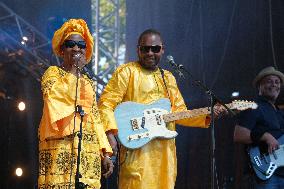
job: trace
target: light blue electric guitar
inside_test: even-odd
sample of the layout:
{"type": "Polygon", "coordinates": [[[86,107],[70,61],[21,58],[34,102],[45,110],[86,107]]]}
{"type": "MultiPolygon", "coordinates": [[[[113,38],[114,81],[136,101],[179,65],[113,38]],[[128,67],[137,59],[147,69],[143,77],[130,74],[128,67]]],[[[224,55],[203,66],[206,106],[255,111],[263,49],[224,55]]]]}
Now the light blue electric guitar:
{"type": "MultiPolygon", "coordinates": [[[[162,98],[150,104],[142,104],[130,101],[119,104],[116,108],[114,112],[118,128],[118,138],[121,144],[127,148],[131,149],[135,149],[139,148],[143,146],[152,140],[156,138],[171,139],[177,136],[178,134],[176,131],[168,130],[166,124],[169,122],[187,118],[195,117],[206,114],[210,114],[209,108],[203,108],[173,113],[169,113],[171,110],[171,106],[170,101],[166,98],[162,98]]],[[[243,101],[235,101],[226,105],[231,109],[243,110],[251,108],[253,109],[257,108],[257,104],[253,102],[243,101]]]]}

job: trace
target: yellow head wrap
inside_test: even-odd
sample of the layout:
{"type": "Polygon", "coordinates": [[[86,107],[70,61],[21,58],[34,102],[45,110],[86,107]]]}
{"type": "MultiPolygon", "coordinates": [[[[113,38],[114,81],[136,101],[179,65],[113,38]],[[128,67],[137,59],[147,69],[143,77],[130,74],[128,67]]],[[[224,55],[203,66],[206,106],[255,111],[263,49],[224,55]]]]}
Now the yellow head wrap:
{"type": "Polygon", "coordinates": [[[82,36],[86,43],[86,58],[87,62],[89,62],[92,56],[94,41],[93,43],[93,38],[90,32],[86,23],[83,19],[71,19],[67,21],[66,21],[54,34],[52,41],[52,45],[53,51],[56,55],[62,57],[63,53],[61,47],[66,38],[73,34],[78,34],[82,36]]]}

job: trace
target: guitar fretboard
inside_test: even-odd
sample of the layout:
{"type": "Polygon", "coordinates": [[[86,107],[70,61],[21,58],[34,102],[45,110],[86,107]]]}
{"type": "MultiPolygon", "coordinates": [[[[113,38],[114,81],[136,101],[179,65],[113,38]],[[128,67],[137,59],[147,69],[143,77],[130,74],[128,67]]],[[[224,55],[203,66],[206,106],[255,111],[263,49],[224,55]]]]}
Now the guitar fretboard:
{"type": "MultiPolygon", "coordinates": [[[[166,123],[169,122],[178,120],[183,119],[197,117],[203,115],[209,115],[210,113],[210,108],[198,108],[200,109],[189,110],[181,112],[177,112],[163,115],[163,118],[166,123]]],[[[232,108],[232,104],[230,103],[231,104],[226,104],[230,109],[232,108]]]]}

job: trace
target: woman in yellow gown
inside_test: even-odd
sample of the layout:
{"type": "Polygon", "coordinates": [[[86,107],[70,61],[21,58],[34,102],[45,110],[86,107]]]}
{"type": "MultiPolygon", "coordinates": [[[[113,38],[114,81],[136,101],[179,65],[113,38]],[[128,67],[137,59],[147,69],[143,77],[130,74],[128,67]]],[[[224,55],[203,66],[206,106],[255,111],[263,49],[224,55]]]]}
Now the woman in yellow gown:
{"type": "Polygon", "coordinates": [[[101,168],[101,160],[104,164],[104,176],[108,176],[112,173],[113,165],[109,158],[112,151],[105,134],[100,118],[97,107],[94,82],[85,75],[81,74],[80,70],[90,61],[93,49],[93,40],[86,23],[81,19],[71,19],[64,23],[61,28],[56,31],[52,40],[52,45],[54,53],[63,58],[63,63],[61,67],[53,66],[49,67],[44,74],[41,81],[44,104],[42,117],[39,129],[39,167],[38,188],[69,188],[69,184],[74,189],[75,176],[78,147],[78,139],[77,134],[79,130],[81,118],[77,112],[75,115],[75,104],[81,106],[85,113],[82,124],[83,127],[81,159],[80,164],[80,173],[83,177],[79,180],[91,188],[100,188],[101,168]]]}

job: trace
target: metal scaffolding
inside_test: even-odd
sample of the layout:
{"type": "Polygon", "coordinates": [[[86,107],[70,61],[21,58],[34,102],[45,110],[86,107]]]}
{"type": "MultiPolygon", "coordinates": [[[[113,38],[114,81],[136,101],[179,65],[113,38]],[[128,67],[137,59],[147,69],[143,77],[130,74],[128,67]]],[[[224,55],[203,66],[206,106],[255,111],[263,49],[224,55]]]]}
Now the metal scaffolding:
{"type": "MultiPolygon", "coordinates": [[[[122,26],[125,26],[125,0],[92,0],[92,10],[93,14],[92,19],[92,28],[94,28],[93,36],[95,41],[95,46],[94,57],[92,63],[92,69],[95,74],[106,82],[110,77],[112,73],[116,67],[124,62],[125,52],[125,37],[124,33],[125,28],[122,26]]],[[[102,90],[102,86],[98,85],[98,91],[102,90]]]]}
{"type": "MultiPolygon", "coordinates": [[[[33,77],[39,81],[45,70],[54,62],[58,65],[60,64],[59,59],[51,52],[51,41],[34,27],[0,1],[0,56],[7,56],[4,59],[8,58],[16,63],[25,70],[29,72],[33,77]]],[[[92,10],[93,14],[92,21],[93,36],[95,40],[95,45],[92,63],[92,70],[95,74],[95,78],[98,82],[98,92],[100,92],[116,67],[124,62],[125,52],[125,31],[125,0],[92,0],[92,10]]]]}
{"type": "MultiPolygon", "coordinates": [[[[33,77],[39,81],[43,73],[50,64],[50,60],[52,56],[50,45],[50,41],[40,32],[34,27],[10,9],[4,3],[0,2],[0,46],[1,56],[5,57],[5,60],[9,61],[13,61],[17,63],[21,67],[30,73],[33,77]]],[[[59,60],[53,56],[55,59],[57,64],[59,64],[59,60]]]]}

